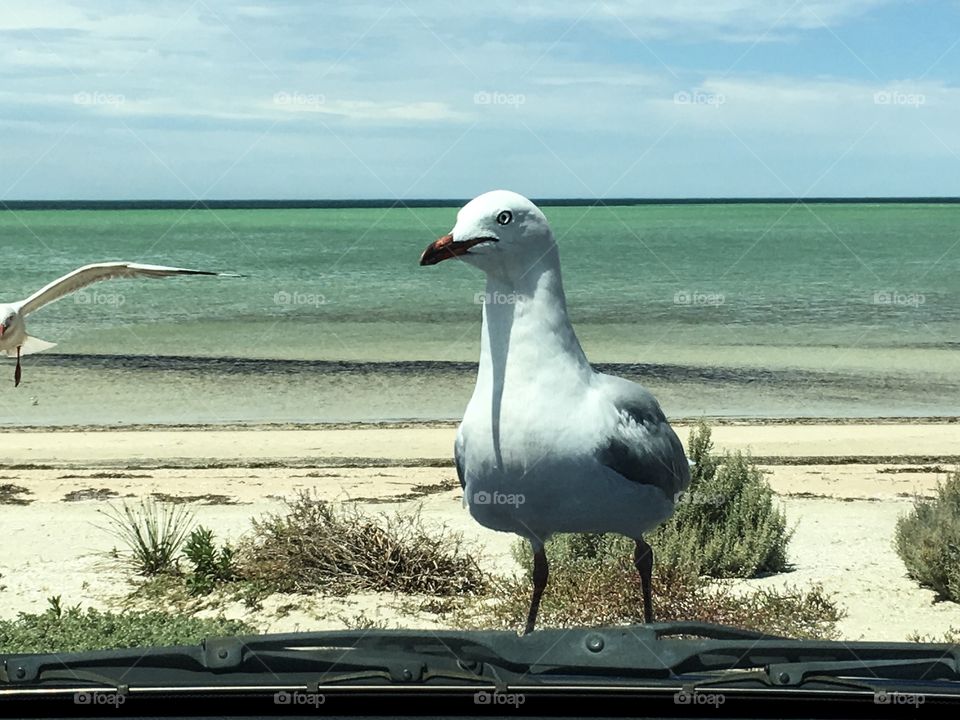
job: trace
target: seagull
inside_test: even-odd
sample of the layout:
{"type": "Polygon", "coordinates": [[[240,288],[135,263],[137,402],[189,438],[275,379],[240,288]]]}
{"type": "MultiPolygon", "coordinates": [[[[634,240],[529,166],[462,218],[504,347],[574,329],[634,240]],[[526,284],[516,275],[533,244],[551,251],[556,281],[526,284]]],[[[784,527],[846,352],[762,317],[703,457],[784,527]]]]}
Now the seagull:
{"type": "Polygon", "coordinates": [[[690,464],[678,438],[653,395],[639,384],[595,371],[588,362],[568,317],[557,245],[544,214],[525,196],[499,189],[479,196],[459,210],[454,229],[428,246],[420,258],[421,267],[456,258],[485,272],[480,357],[476,385],[457,433],[454,450],[456,468],[470,515],[486,528],[519,535],[529,541],[533,552],[533,591],[524,634],[533,632],[549,571],[544,542],[555,533],[617,533],[635,540],[634,563],[640,577],[645,622],[653,622],[651,583],[654,551],[642,536],[671,516],[690,479],[690,464]]]}
{"type": "Polygon", "coordinates": [[[15,386],[19,386],[21,379],[21,356],[47,350],[56,345],[28,335],[25,324],[25,315],[96,282],[113,278],[146,277],[159,278],[176,275],[225,275],[223,273],[126,262],[106,262],[83,266],[50,283],[22,301],[0,305],[0,352],[17,358],[14,376],[15,386]]]}

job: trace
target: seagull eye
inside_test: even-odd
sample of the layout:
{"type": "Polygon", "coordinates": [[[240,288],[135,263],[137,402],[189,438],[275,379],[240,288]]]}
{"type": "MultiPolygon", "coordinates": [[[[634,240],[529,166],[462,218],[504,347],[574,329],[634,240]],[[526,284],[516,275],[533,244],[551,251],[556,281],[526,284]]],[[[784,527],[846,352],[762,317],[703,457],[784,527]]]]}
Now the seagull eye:
{"type": "Polygon", "coordinates": [[[510,223],[513,217],[511,212],[506,210],[499,213],[496,218],[497,223],[501,225],[506,225],[510,223]]]}

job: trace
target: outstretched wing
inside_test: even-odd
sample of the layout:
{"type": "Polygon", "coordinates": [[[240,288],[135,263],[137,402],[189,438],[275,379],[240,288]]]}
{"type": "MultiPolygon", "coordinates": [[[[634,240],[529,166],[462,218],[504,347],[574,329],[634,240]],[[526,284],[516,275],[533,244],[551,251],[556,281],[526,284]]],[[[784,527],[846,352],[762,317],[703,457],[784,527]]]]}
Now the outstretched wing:
{"type": "Polygon", "coordinates": [[[690,466],[681,443],[652,394],[638,384],[610,376],[601,376],[605,393],[618,410],[619,421],[610,436],[600,448],[600,461],[629,481],[656,486],[672,501],[690,484],[690,466]]]}
{"type": "Polygon", "coordinates": [[[177,275],[220,275],[215,272],[124,262],[108,262],[88,265],[77,269],[66,275],[50,283],[17,305],[19,312],[24,315],[96,282],[109,279],[139,277],[159,278],[177,275]]]}

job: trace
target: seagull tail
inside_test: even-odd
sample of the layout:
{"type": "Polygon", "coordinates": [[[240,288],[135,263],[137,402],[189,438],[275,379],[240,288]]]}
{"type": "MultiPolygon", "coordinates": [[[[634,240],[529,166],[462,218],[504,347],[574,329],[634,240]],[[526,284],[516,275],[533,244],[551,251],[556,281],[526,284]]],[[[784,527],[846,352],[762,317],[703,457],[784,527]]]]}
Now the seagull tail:
{"type": "Polygon", "coordinates": [[[56,346],[56,344],[41,340],[31,336],[27,336],[21,347],[21,355],[31,354],[46,351],[56,346]]]}

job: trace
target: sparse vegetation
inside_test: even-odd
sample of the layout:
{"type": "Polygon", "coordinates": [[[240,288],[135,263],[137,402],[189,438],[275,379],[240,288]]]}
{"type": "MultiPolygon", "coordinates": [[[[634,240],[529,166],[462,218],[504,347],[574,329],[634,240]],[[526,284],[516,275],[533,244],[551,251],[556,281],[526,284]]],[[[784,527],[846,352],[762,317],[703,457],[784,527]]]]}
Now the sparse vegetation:
{"type": "Polygon", "coordinates": [[[337,505],[318,499],[306,492],[302,492],[288,504],[287,512],[271,514],[253,521],[253,532],[238,552],[239,570],[246,579],[272,592],[320,592],[336,595],[362,591],[389,591],[438,595],[474,594],[483,590],[485,579],[474,557],[463,549],[461,536],[442,528],[435,532],[424,526],[419,513],[373,516],[365,514],[352,505],[337,505]]]}
{"type": "MultiPolygon", "coordinates": [[[[694,621],[727,624],[795,638],[831,638],[837,635],[836,624],[845,614],[819,586],[803,591],[792,588],[739,592],[676,566],[658,565],[655,571],[653,588],[657,621],[694,621]]],[[[538,623],[539,627],[571,627],[581,625],[612,625],[643,622],[642,599],[638,575],[627,552],[615,535],[566,535],[557,537],[548,544],[550,563],[549,585],[543,597],[538,623]]],[[[491,601],[457,613],[454,618],[458,624],[468,627],[516,628],[526,615],[532,586],[529,548],[518,542],[514,549],[525,570],[521,577],[497,580],[490,594],[491,601]]]]}
{"type": "Polygon", "coordinates": [[[34,500],[22,496],[32,494],[27,488],[11,483],[0,483],[0,504],[17,505],[29,505],[34,500]]]}
{"type": "Polygon", "coordinates": [[[960,468],[947,477],[945,481],[938,484],[935,496],[930,499],[916,498],[913,509],[898,520],[895,535],[895,548],[906,566],[909,576],[924,586],[933,589],[941,598],[960,603],[960,468]]]}
{"type": "MultiPolygon", "coordinates": [[[[443,528],[426,527],[418,513],[386,515],[365,513],[354,504],[332,503],[302,491],[282,510],[253,520],[251,531],[234,547],[217,545],[212,531],[200,525],[184,540],[192,518],[182,506],[167,506],[161,514],[151,499],[138,511],[127,506],[114,514],[141,568],[173,568],[172,572],[152,577],[150,589],[189,614],[203,607],[215,607],[226,598],[240,599],[253,610],[273,593],[341,595],[362,592],[398,592],[422,597],[420,611],[440,613],[460,626],[514,628],[525,617],[530,597],[531,558],[527,544],[518,541],[514,552],[524,571],[521,577],[488,577],[481,571],[475,557],[464,549],[461,536],[443,528]],[[181,548],[189,567],[181,572],[177,563],[181,548]]],[[[740,578],[784,570],[790,531],[765,478],[749,457],[736,453],[715,456],[709,428],[702,423],[691,432],[688,448],[694,462],[692,482],[674,517],[648,537],[657,555],[654,592],[658,619],[724,623],[802,639],[835,637],[837,623],[844,613],[822,588],[751,589],[717,582],[711,578],[740,578]]],[[[541,627],[643,622],[639,580],[632,562],[632,540],[614,535],[559,535],[547,543],[552,577],[540,611],[541,627]]],[[[357,615],[350,624],[374,627],[379,625],[357,615]]]]}
{"type": "Polygon", "coordinates": [[[131,563],[138,574],[149,576],[175,571],[177,557],[193,522],[193,515],[186,507],[161,504],[148,498],[136,505],[125,503],[119,508],[111,506],[101,511],[108,520],[107,530],[126,546],[131,563]]]}
{"type": "MultiPolygon", "coordinates": [[[[718,578],[755,576],[759,574],[781,572],[787,568],[786,548],[792,535],[783,512],[775,504],[773,491],[759,469],[749,457],[737,452],[714,456],[710,428],[702,421],[690,433],[688,447],[693,462],[691,485],[678,502],[675,514],[646,538],[655,550],[658,567],[689,568],[693,573],[718,578]]],[[[624,552],[632,552],[632,543],[624,541],[624,552]]]]}
{"type": "Polygon", "coordinates": [[[64,608],[59,596],[49,599],[49,608],[41,613],[22,613],[14,620],[0,620],[0,652],[11,653],[55,652],[59,653],[103,649],[186,644],[194,644],[209,636],[224,636],[255,633],[255,629],[242,621],[221,618],[204,619],[163,612],[105,612],[90,608],[85,611],[78,606],[64,608]]]}
{"type": "Polygon", "coordinates": [[[75,502],[89,500],[93,500],[102,501],[117,497],[120,494],[116,491],[108,488],[86,488],[71,491],[65,494],[62,499],[63,502],[75,502]]]}
{"type": "Polygon", "coordinates": [[[949,629],[941,636],[935,636],[930,634],[922,635],[917,631],[908,636],[907,640],[911,642],[932,643],[938,643],[954,645],[960,645],[960,628],[951,625],[949,629]]]}

